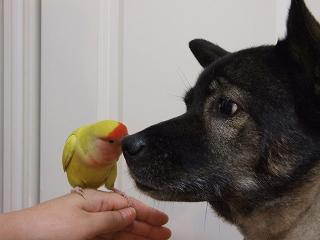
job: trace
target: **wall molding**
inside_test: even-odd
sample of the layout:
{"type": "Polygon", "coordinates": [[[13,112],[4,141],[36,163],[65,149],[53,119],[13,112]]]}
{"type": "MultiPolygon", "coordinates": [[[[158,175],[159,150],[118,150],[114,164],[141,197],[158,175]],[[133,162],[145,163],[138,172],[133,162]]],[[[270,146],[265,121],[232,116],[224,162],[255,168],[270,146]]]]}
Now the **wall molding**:
{"type": "Polygon", "coordinates": [[[98,61],[99,64],[98,69],[98,87],[97,91],[98,97],[98,119],[104,119],[108,118],[121,119],[122,115],[121,111],[122,107],[122,97],[121,93],[122,89],[122,25],[123,0],[116,1],[112,0],[100,0],[99,5],[99,31],[98,44],[99,48],[98,61]]]}
{"type": "MultiPolygon", "coordinates": [[[[98,43],[99,49],[98,62],[99,64],[98,69],[97,110],[97,119],[109,119],[122,120],[123,114],[123,50],[123,24],[124,4],[123,0],[113,1],[115,0],[100,0],[99,5],[99,32],[98,43]]],[[[120,172],[124,167],[124,160],[118,162],[118,168],[120,172]]],[[[117,180],[117,187],[121,188],[122,184],[121,173],[117,180]]]]}
{"type": "Polygon", "coordinates": [[[4,50],[4,117],[3,127],[4,131],[3,158],[3,212],[24,208],[36,204],[39,200],[39,159],[40,143],[39,139],[40,129],[40,0],[3,0],[4,24],[4,40],[3,44],[4,50]]]}

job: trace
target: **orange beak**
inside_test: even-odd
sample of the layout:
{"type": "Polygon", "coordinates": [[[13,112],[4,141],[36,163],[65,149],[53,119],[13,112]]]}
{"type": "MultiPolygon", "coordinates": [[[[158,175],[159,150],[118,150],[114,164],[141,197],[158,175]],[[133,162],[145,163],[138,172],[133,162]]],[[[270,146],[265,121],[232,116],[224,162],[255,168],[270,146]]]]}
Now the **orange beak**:
{"type": "Polygon", "coordinates": [[[108,138],[112,139],[116,139],[120,141],[126,136],[128,135],[128,131],[126,126],[123,124],[119,122],[118,126],[108,135],[108,138]]]}

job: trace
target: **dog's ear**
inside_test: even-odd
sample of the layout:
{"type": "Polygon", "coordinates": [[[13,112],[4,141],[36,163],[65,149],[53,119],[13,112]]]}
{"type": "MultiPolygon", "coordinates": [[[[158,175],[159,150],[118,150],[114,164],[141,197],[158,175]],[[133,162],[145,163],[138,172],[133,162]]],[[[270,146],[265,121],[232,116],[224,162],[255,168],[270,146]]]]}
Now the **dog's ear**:
{"type": "Polygon", "coordinates": [[[303,0],[291,0],[291,5],[287,22],[287,35],[285,39],[279,42],[278,41],[278,46],[284,46],[292,59],[300,65],[304,70],[307,75],[306,82],[303,83],[307,88],[312,89],[315,94],[320,95],[320,26],[314,17],[310,12],[306,6],[303,0]]]}
{"type": "Polygon", "coordinates": [[[208,41],[201,39],[195,39],[189,42],[189,47],[193,54],[201,65],[204,67],[206,67],[217,59],[229,53],[227,51],[212,43],[208,41]]]}
{"type": "Polygon", "coordinates": [[[301,119],[311,128],[313,132],[320,132],[320,82],[320,26],[305,4],[304,0],[291,0],[291,5],[287,22],[287,35],[285,39],[278,42],[277,46],[280,50],[284,50],[285,54],[299,67],[299,77],[294,80],[294,87],[296,106],[296,110],[301,119]]]}

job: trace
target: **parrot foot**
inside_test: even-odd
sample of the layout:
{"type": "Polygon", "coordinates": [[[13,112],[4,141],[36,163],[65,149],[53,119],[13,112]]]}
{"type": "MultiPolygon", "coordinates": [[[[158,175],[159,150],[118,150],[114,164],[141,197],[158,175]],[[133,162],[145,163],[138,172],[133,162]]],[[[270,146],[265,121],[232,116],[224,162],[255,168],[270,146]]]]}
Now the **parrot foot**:
{"type": "Polygon", "coordinates": [[[83,189],[80,187],[77,186],[71,190],[71,193],[76,193],[83,197],[85,200],[85,194],[84,189],[83,189]]]}
{"type": "Polygon", "coordinates": [[[115,188],[110,189],[115,193],[116,193],[120,195],[125,198],[126,198],[126,199],[128,203],[128,207],[132,207],[133,205],[133,204],[128,195],[127,195],[123,192],[115,188]]]}

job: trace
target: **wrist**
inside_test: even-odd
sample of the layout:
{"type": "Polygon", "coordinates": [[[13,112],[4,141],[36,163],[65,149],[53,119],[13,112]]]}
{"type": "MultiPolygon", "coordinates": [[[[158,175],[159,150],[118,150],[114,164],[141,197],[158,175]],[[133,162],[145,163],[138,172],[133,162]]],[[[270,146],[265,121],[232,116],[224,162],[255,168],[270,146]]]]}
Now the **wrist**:
{"type": "Polygon", "coordinates": [[[30,236],[31,231],[32,227],[32,222],[28,219],[28,215],[31,213],[31,209],[23,209],[25,210],[15,211],[11,212],[0,215],[0,234],[1,238],[8,240],[18,240],[23,239],[25,240],[32,239],[32,236],[30,236]]]}

